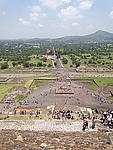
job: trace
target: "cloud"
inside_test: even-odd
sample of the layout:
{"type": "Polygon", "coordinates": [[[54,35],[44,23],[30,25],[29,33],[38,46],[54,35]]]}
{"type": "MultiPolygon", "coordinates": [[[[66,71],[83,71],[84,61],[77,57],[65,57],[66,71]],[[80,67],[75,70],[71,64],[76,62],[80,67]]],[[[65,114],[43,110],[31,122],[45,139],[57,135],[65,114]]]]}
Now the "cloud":
{"type": "Polygon", "coordinates": [[[58,17],[62,18],[63,20],[76,19],[80,19],[84,17],[83,15],[79,14],[79,11],[77,7],[70,6],[65,9],[62,9],[58,15],[58,17]]]}
{"type": "Polygon", "coordinates": [[[40,23],[38,23],[39,28],[40,27],[44,27],[45,26],[40,23]]]}
{"type": "Polygon", "coordinates": [[[31,25],[33,27],[38,28],[41,27],[39,28],[44,27],[44,25],[40,23],[33,22],[31,25]]]}
{"type": "Polygon", "coordinates": [[[41,11],[41,7],[39,6],[33,6],[32,9],[33,12],[40,12],[41,11]]]}
{"type": "Polygon", "coordinates": [[[81,25],[78,23],[73,23],[72,26],[80,27],[79,26],[81,25]]]}
{"type": "Polygon", "coordinates": [[[113,17],[113,10],[112,10],[109,15],[112,19],[113,17]]]}
{"type": "Polygon", "coordinates": [[[94,2],[94,0],[79,0],[79,4],[78,8],[81,10],[83,10],[90,9],[92,6],[94,2]]]}
{"type": "Polygon", "coordinates": [[[19,22],[24,25],[29,25],[31,23],[22,18],[19,18],[19,22]]]}
{"type": "Polygon", "coordinates": [[[33,6],[31,9],[32,11],[33,12],[29,14],[31,20],[32,20],[36,21],[41,19],[41,18],[46,16],[46,14],[42,12],[41,7],[39,6],[33,6]]]}
{"type": "Polygon", "coordinates": [[[81,14],[82,12],[83,11],[91,8],[94,3],[95,0],[78,0],[78,5],[76,7],[72,6],[68,6],[66,9],[62,9],[58,15],[58,17],[62,18],[63,20],[76,19],[82,19],[85,17],[81,14]]]}
{"type": "Polygon", "coordinates": [[[42,10],[40,6],[36,5],[34,7],[33,5],[30,9],[29,15],[28,18],[29,16],[29,21],[26,20],[22,18],[19,18],[19,22],[24,25],[29,25],[30,23],[31,27],[33,25],[35,27],[41,27],[45,26],[38,22],[42,19],[40,18],[42,18],[46,16],[46,14],[42,12],[42,10]]]}
{"type": "Polygon", "coordinates": [[[69,3],[73,0],[39,0],[41,3],[51,8],[55,8],[63,4],[64,3],[69,3]]]}
{"type": "Polygon", "coordinates": [[[39,14],[35,12],[33,13],[28,14],[30,15],[31,20],[39,20],[40,18],[39,14]]]}
{"type": "Polygon", "coordinates": [[[46,14],[44,13],[40,13],[42,14],[36,12],[28,14],[30,15],[30,19],[36,21],[41,19],[41,18],[46,16],[46,14]]]}

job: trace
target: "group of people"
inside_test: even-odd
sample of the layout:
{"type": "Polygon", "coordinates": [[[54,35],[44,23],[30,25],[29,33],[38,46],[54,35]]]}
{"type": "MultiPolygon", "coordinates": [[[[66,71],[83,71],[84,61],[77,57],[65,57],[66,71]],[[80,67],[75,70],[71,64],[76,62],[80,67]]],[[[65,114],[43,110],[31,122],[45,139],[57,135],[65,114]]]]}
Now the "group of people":
{"type": "Polygon", "coordinates": [[[101,121],[101,123],[110,128],[113,128],[113,111],[108,109],[108,110],[103,113],[100,119],[101,121]]]}
{"type": "Polygon", "coordinates": [[[94,92],[92,96],[96,98],[98,102],[99,100],[100,104],[100,105],[104,103],[112,104],[113,102],[112,100],[105,98],[104,98],[99,95],[95,93],[94,92]]]}
{"type": "Polygon", "coordinates": [[[64,120],[69,119],[74,119],[73,112],[74,111],[69,110],[65,111],[67,110],[61,110],[59,111],[55,111],[53,117],[55,119],[60,119],[64,120]]]}
{"type": "Polygon", "coordinates": [[[90,128],[94,129],[95,128],[96,120],[98,119],[96,115],[94,114],[91,118],[91,114],[89,112],[86,114],[85,114],[82,112],[74,112],[70,110],[65,111],[67,110],[58,110],[60,111],[55,111],[53,117],[55,119],[59,119],[64,121],[65,120],[72,119],[70,120],[76,119],[77,121],[79,117],[80,120],[83,120],[82,131],[84,131],[89,128],[89,121],[92,123],[90,127],[90,128]]]}
{"type": "MultiPolygon", "coordinates": [[[[112,128],[113,130],[113,110],[109,110],[109,108],[107,111],[103,112],[100,118],[100,121],[103,125],[109,127],[107,128],[112,128]]],[[[88,128],[88,124],[89,118],[85,117],[84,116],[83,121],[82,130],[84,131],[88,128]]],[[[92,123],[91,128],[94,129],[95,128],[96,120],[98,119],[97,116],[93,115],[93,117],[91,119],[92,123]]]]}
{"type": "Polygon", "coordinates": [[[91,119],[92,125],[91,124],[90,128],[93,129],[95,128],[96,120],[97,118],[98,120],[97,116],[93,115],[92,118],[84,117],[83,120],[82,131],[86,131],[84,130],[88,129],[88,123],[89,119],[91,119]]]}

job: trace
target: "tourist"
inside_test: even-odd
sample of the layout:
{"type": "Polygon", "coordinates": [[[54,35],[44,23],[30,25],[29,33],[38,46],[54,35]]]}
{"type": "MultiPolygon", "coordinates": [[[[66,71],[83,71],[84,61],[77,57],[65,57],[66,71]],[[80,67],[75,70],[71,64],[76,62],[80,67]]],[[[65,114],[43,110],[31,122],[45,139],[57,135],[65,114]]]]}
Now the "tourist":
{"type": "Polygon", "coordinates": [[[97,116],[93,116],[92,119],[92,126],[91,126],[93,130],[95,128],[95,124],[96,122],[97,116]]]}
{"type": "Polygon", "coordinates": [[[82,131],[85,131],[87,124],[88,123],[84,120],[82,128],[82,131]]]}
{"type": "Polygon", "coordinates": [[[88,118],[86,116],[85,120],[86,124],[86,128],[88,129],[88,118]]]}
{"type": "Polygon", "coordinates": [[[106,119],[107,123],[108,128],[112,119],[110,115],[111,114],[108,114],[106,119]]]}

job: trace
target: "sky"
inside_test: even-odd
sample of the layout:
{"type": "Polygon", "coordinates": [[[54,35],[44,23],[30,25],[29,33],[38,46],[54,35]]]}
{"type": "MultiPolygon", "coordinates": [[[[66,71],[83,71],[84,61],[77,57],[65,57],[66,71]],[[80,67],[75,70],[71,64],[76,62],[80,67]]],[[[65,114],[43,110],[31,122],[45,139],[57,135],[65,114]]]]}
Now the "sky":
{"type": "Polygon", "coordinates": [[[0,0],[0,39],[5,39],[34,38],[57,38],[67,36],[75,36],[79,35],[81,36],[90,34],[100,30],[109,31],[107,32],[113,33],[113,0],[0,0]]]}

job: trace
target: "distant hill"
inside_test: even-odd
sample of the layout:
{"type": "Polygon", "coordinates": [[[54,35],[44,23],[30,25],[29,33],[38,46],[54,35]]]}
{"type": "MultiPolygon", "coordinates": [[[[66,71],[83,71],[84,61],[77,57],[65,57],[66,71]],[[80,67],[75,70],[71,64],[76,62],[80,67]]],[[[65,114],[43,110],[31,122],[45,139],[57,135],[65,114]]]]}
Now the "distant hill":
{"type": "Polygon", "coordinates": [[[113,33],[111,33],[104,31],[100,30],[96,32],[85,36],[66,36],[61,38],[51,39],[47,38],[49,39],[38,39],[40,38],[31,39],[32,43],[33,41],[37,42],[35,41],[42,42],[52,42],[50,43],[54,42],[58,42],[71,43],[91,43],[98,42],[96,43],[103,42],[113,41],[113,33]]]}
{"type": "Polygon", "coordinates": [[[77,43],[84,42],[82,43],[93,42],[102,42],[113,41],[113,33],[111,33],[104,31],[100,30],[92,34],[84,36],[68,36],[57,39],[55,40],[59,40],[65,42],[63,41],[70,43],[77,43]]]}
{"type": "Polygon", "coordinates": [[[93,43],[106,42],[113,41],[113,33],[111,33],[101,30],[100,30],[96,32],[88,35],[82,36],[67,36],[60,38],[50,39],[52,38],[38,38],[28,39],[8,40],[1,40],[2,42],[5,41],[5,42],[7,41],[8,43],[14,41],[19,42],[38,43],[44,43],[48,44],[57,42],[60,43],[69,43],[67,44],[72,43],[93,43]]]}

